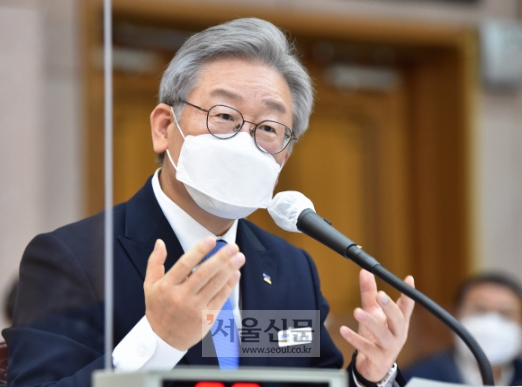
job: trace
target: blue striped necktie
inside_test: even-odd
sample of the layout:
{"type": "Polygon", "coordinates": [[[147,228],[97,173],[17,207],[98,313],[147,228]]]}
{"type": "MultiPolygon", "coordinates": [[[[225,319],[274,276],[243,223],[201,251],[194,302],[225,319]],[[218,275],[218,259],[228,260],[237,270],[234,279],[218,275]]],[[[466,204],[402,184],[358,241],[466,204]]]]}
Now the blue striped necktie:
{"type": "MultiPolygon", "coordinates": [[[[235,323],[232,305],[230,298],[228,298],[223,306],[214,323],[211,329],[211,333],[219,363],[220,369],[237,369],[239,364],[239,341],[237,328],[235,323]]],[[[227,244],[227,242],[223,240],[217,240],[216,247],[203,259],[205,260],[210,257],[227,244]]]]}

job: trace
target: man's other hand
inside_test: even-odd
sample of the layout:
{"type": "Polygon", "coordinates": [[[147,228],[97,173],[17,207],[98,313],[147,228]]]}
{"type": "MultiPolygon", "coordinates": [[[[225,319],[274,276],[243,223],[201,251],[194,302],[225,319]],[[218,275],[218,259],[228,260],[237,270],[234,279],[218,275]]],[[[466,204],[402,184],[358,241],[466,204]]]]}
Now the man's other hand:
{"type": "MultiPolygon", "coordinates": [[[[354,315],[359,324],[358,334],[344,325],[340,328],[341,335],[354,347],[358,350],[355,367],[361,376],[372,382],[378,382],[382,380],[391,368],[405,343],[407,338],[410,320],[415,302],[402,293],[396,303],[383,291],[378,291],[374,275],[365,270],[360,271],[360,285],[362,308],[355,308],[354,315]]],[[[410,286],[414,287],[413,277],[409,276],[404,280],[410,286]]]]}
{"type": "Polygon", "coordinates": [[[245,263],[245,257],[239,250],[238,246],[234,244],[227,244],[211,257],[201,264],[202,259],[215,247],[216,241],[211,237],[207,237],[193,248],[184,254],[166,274],[164,265],[167,255],[166,246],[162,240],[157,240],[154,249],[149,258],[144,286],[146,310],[146,316],[154,332],[167,343],[178,350],[187,350],[201,340],[210,330],[211,324],[203,324],[202,310],[220,310],[238,282],[240,277],[239,269],[245,263]],[[192,270],[200,263],[196,271],[192,270]]]}

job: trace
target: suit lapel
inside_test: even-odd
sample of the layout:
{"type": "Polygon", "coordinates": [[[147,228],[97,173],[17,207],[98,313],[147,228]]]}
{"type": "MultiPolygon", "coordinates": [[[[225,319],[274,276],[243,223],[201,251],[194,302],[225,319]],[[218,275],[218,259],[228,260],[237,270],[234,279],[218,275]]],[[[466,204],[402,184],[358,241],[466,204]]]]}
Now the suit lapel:
{"type": "MultiPolygon", "coordinates": [[[[243,310],[267,310],[274,309],[275,301],[278,296],[278,284],[279,284],[277,259],[276,252],[268,249],[262,244],[251,229],[247,222],[240,220],[238,226],[237,243],[246,258],[245,264],[241,270],[242,275],[240,288],[242,302],[240,308],[243,310]],[[272,284],[267,283],[264,279],[266,275],[270,277],[272,284]]],[[[240,366],[265,366],[270,361],[271,357],[241,357],[240,362],[240,366]]]]}
{"type": "Polygon", "coordinates": [[[122,246],[143,279],[145,278],[148,259],[153,250],[156,239],[161,239],[165,242],[167,249],[167,259],[165,265],[166,270],[170,269],[183,253],[183,250],[179,242],[162,211],[154,195],[150,178],[145,186],[127,203],[125,215],[125,230],[124,234],[117,237],[122,246]]]}

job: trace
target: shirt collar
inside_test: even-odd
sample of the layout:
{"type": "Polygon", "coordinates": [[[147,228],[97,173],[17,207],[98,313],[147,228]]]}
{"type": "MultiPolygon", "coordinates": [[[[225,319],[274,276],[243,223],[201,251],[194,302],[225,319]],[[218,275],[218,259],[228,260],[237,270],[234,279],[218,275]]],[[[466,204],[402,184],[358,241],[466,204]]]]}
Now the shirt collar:
{"type": "Polygon", "coordinates": [[[230,228],[224,235],[216,236],[193,218],[166,195],[162,189],[159,180],[159,175],[161,168],[156,170],[152,180],[152,187],[156,198],[164,214],[177,237],[182,247],[185,252],[192,248],[203,239],[208,236],[212,236],[217,239],[222,239],[229,243],[235,243],[236,239],[238,220],[235,220],[230,228]]]}

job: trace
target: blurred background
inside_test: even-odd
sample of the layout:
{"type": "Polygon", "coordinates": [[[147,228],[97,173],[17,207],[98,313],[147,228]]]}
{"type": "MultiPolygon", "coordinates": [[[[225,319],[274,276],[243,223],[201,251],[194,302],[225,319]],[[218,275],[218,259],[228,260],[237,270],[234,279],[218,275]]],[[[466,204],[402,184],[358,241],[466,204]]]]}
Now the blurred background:
{"type": "MultiPolygon", "coordinates": [[[[277,190],[298,189],[313,200],[317,210],[400,278],[412,273],[420,290],[449,310],[456,287],[468,274],[485,269],[503,269],[522,281],[522,5],[518,0],[219,0],[113,0],[115,181],[115,203],[129,199],[157,167],[150,139],[149,115],[155,104],[160,75],[173,55],[190,34],[229,19],[254,16],[270,20],[291,35],[314,81],[317,99],[309,130],[298,143],[281,176],[277,190]]],[[[18,265],[26,244],[38,233],[48,231],[103,209],[103,93],[102,0],[0,0],[0,295],[5,298],[17,277],[18,265]]],[[[278,230],[264,210],[256,212],[250,219],[311,253],[319,269],[324,294],[332,304],[328,327],[349,361],[352,349],[341,341],[337,329],[342,322],[354,327],[352,311],[359,303],[357,267],[307,237],[278,230]]],[[[399,359],[401,365],[452,342],[448,330],[417,306],[406,348],[399,359]]],[[[10,324],[2,315],[0,329],[10,324]]],[[[395,298],[397,293],[383,285],[395,298]]]]}

